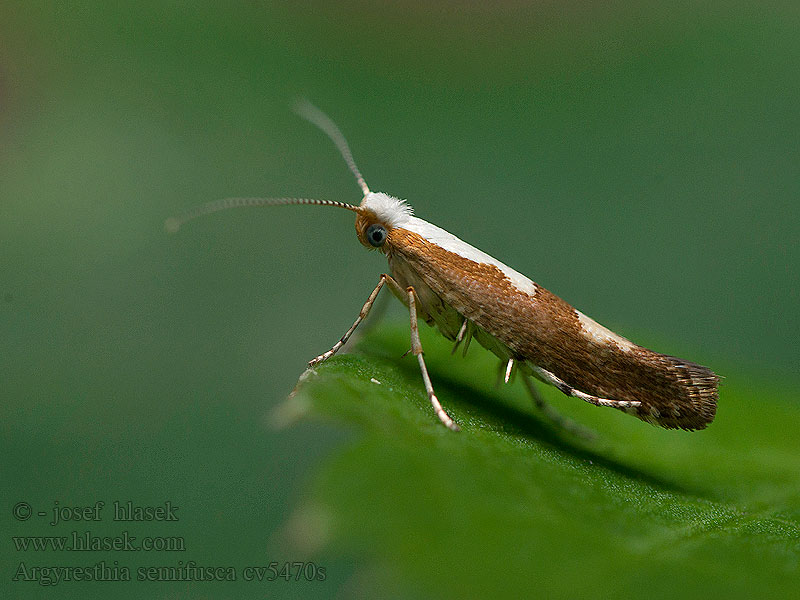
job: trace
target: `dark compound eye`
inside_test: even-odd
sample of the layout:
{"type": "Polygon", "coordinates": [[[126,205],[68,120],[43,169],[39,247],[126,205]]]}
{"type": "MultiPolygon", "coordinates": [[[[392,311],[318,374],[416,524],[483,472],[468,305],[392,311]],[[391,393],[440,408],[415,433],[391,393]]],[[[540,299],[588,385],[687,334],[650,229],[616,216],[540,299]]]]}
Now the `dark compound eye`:
{"type": "Polygon", "coordinates": [[[387,236],[386,230],[381,224],[374,223],[367,228],[366,235],[368,242],[375,247],[380,247],[385,243],[387,236]]]}

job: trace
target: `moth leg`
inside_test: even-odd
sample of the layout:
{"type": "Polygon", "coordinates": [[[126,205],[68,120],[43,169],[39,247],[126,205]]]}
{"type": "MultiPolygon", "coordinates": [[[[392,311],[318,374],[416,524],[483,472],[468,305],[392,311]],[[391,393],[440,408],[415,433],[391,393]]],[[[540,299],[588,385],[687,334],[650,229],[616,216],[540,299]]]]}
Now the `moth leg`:
{"type": "Polygon", "coordinates": [[[464,344],[462,356],[466,356],[471,340],[472,340],[474,328],[471,321],[469,321],[465,316],[461,327],[456,337],[451,353],[454,354],[463,341],[464,344]]]}
{"type": "MultiPolygon", "coordinates": [[[[392,279],[388,275],[382,274],[378,283],[363,306],[357,318],[353,324],[334,346],[326,352],[309,361],[308,366],[310,368],[328,359],[341,349],[348,340],[359,325],[369,313],[381,289],[387,280],[392,279]]],[[[391,280],[397,285],[393,279],[391,280]]]]}
{"type": "Polygon", "coordinates": [[[504,383],[509,383],[513,378],[517,370],[516,365],[516,360],[512,357],[510,357],[507,362],[501,361],[497,367],[497,378],[495,384],[497,388],[501,387],[504,383]]]}
{"type": "Polygon", "coordinates": [[[636,408],[641,405],[641,401],[627,401],[606,399],[591,395],[574,388],[560,379],[550,372],[539,367],[532,366],[534,374],[545,382],[556,387],[566,395],[578,398],[592,404],[599,406],[606,406],[628,411],[636,408]]]}
{"type": "Polygon", "coordinates": [[[521,373],[521,377],[534,403],[539,411],[554,424],[577,436],[588,440],[596,438],[596,434],[587,428],[564,416],[550,406],[542,397],[534,381],[525,373],[521,373]]]}
{"type": "Polygon", "coordinates": [[[515,370],[516,362],[512,356],[508,361],[504,371],[504,383],[508,383],[512,377],[512,375],[517,371],[515,370]]]}
{"type": "Polygon", "coordinates": [[[454,354],[458,347],[461,343],[467,330],[469,321],[464,316],[463,321],[455,340],[454,345],[450,354],[454,354]]]}
{"type": "Polygon", "coordinates": [[[413,287],[408,287],[406,291],[408,299],[408,304],[410,315],[411,341],[412,351],[417,357],[425,386],[429,398],[435,412],[442,423],[453,431],[459,431],[459,427],[449,416],[444,410],[434,392],[426,366],[424,361],[422,348],[419,336],[415,297],[415,292],[413,287]]]}

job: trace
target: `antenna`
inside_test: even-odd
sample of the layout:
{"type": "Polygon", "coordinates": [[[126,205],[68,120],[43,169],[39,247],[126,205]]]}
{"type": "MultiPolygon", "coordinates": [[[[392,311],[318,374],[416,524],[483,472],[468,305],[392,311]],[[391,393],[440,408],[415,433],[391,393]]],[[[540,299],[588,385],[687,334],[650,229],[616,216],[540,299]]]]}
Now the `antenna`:
{"type": "Polygon", "coordinates": [[[212,213],[232,208],[245,207],[254,207],[280,205],[294,205],[298,204],[328,206],[344,208],[358,213],[362,210],[356,206],[347,203],[336,201],[300,198],[261,198],[233,197],[209,202],[195,207],[179,215],[166,219],[164,225],[167,233],[176,233],[183,224],[196,218],[212,213]]]}
{"type": "Polygon", "coordinates": [[[293,108],[297,114],[322,130],[334,142],[355,178],[365,197],[370,191],[354,160],[350,149],[346,139],[337,126],[327,115],[305,98],[301,98],[295,103],[293,108]]]}

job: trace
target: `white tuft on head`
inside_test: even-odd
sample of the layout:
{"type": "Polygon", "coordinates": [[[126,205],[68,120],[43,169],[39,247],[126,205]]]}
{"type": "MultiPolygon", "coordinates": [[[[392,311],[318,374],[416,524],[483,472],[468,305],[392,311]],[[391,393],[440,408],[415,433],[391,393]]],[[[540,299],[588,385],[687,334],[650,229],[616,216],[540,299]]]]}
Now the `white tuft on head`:
{"type": "Polygon", "coordinates": [[[359,208],[367,209],[374,213],[383,222],[390,227],[399,227],[407,224],[413,216],[413,209],[407,202],[380,192],[370,192],[364,196],[359,208]]]}

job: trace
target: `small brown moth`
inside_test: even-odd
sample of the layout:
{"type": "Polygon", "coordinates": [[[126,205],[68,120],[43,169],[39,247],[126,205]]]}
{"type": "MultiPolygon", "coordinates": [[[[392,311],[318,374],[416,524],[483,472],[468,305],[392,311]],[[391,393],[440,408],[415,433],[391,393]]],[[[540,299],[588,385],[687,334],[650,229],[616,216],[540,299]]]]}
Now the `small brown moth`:
{"type": "Polygon", "coordinates": [[[538,407],[556,421],[570,425],[545,404],[530,377],[555,386],[565,394],[598,406],[613,407],[661,427],[694,430],[705,428],[715,417],[719,377],[707,367],[641,347],[605,328],[541,286],[502,263],[442,229],[414,216],[411,207],[404,201],[383,193],[371,192],[354,161],[347,142],[335,124],[317,108],[304,100],[296,107],[299,114],[324,131],[337,146],[364,194],[360,204],[298,198],[230,198],[206,204],[166,221],[167,230],[174,232],[189,219],[228,208],[285,204],[304,204],[339,207],[356,213],[355,229],[360,242],[369,249],[377,249],[387,256],[391,275],[383,274],[351,327],[332,348],[309,362],[309,368],[331,357],[344,345],[368,313],[384,285],[410,310],[411,350],[417,358],[428,397],[440,421],[452,430],[459,430],[436,397],[426,368],[418,330],[418,316],[455,343],[454,350],[463,343],[464,353],[473,339],[500,358],[505,382],[518,372],[538,407]]]}

